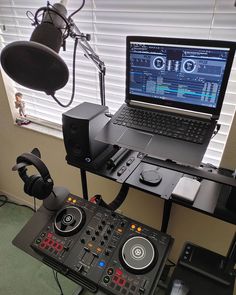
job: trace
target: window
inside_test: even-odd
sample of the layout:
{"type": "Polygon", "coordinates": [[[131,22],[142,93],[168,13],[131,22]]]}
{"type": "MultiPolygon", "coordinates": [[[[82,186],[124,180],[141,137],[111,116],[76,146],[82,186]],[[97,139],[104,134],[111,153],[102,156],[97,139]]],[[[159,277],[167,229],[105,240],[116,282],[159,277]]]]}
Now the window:
{"type": "MultiPolygon", "coordinates": [[[[74,16],[73,20],[82,32],[91,34],[90,44],[105,63],[107,69],[106,76],[106,103],[109,107],[111,112],[115,112],[124,101],[125,91],[125,36],[130,35],[144,35],[155,36],[210,39],[218,39],[236,41],[236,9],[231,0],[167,0],[163,1],[159,0],[87,0],[83,10],[74,16]]],[[[28,40],[33,30],[32,23],[26,16],[26,10],[34,12],[39,8],[46,5],[46,1],[38,0],[33,1],[25,0],[2,0],[0,4],[0,48],[13,41],[20,40],[28,40]]],[[[235,63],[234,63],[220,119],[221,129],[211,142],[203,162],[209,162],[215,165],[219,165],[235,109],[236,101],[236,81],[234,77],[236,73],[235,63]]],[[[100,103],[99,91],[98,74],[94,65],[83,56],[83,52],[77,49],[76,68],[76,92],[74,102],[70,108],[84,101],[100,103]]],[[[27,105],[27,114],[34,120],[43,120],[61,124],[61,114],[67,110],[57,105],[52,98],[41,93],[16,85],[16,90],[22,92],[27,105]]],[[[73,39],[67,38],[67,51],[61,50],[60,55],[72,69],[73,39]]],[[[55,94],[64,104],[71,98],[72,80],[71,78],[66,86],[55,94]]],[[[69,13],[75,11],[80,5],[80,1],[70,0],[67,7],[69,13]]]]}

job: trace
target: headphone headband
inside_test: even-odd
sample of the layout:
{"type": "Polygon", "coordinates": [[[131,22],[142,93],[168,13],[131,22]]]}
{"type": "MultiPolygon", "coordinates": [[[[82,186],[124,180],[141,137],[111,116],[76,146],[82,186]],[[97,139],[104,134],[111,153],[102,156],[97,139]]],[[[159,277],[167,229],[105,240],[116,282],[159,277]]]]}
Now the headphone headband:
{"type": "Polygon", "coordinates": [[[22,155],[18,156],[16,161],[17,163],[18,164],[23,162],[24,163],[29,164],[35,166],[41,175],[45,184],[53,185],[53,181],[51,177],[47,167],[46,166],[40,158],[31,153],[23,153],[22,155]]]}

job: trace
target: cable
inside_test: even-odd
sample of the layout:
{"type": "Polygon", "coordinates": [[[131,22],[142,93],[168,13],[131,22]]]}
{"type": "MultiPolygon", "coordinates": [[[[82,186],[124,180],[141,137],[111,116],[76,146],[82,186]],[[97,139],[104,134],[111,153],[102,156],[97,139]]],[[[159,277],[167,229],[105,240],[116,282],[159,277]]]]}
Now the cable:
{"type": "Polygon", "coordinates": [[[75,38],[74,48],[73,57],[73,73],[72,90],[72,95],[70,100],[68,104],[65,104],[65,105],[60,102],[54,95],[55,94],[51,95],[54,100],[62,107],[66,107],[65,108],[71,105],[73,101],[75,92],[75,65],[76,55],[76,51],[78,43],[78,38],[75,38]]]}
{"type": "Polygon", "coordinates": [[[214,131],[212,136],[211,139],[213,139],[218,133],[220,129],[221,125],[219,124],[216,125],[216,130],[214,131]]]}
{"type": "Polygon", "coordinates": [[[8,200],[7,196],[3,195],[0,195],[0,197],[1,199],[3,196],[4,200],[2,200],[0,199],[0,202],[2,202],[0,205],[0,207],[4,206],[7,202],[8,200]]]}
{"type": "Polygon", "coordinates": [[[34,22],[34,14],[30,11],[26,11],[26,15],[29,20],[33,22],[34,22]]]}
{"type": "Polygon", "coordinates": [[[34,202],[34,212],[36,212],[37,211],[36,206],[36,198],[35,197],[33,198],[34,202]]]}
{"type": "Polygon", "coordinates": [[[129,190],[129,185],[123,183],[119,192],[115,198],[112,202],[108,204],[103,200],[101,195],[96,195],[92,198],[89,200],[92,202],[94,202],[100,206],[104,207],[113,211],[117,210],[122,204],[126,198],[127,195],[129,190]]]}
{"type": "Polygon", "coordinates": [[[70,15],[69,15],[68,19],[71,19],[73,15],[74,15],[80,11],[84,6],[85,4],[85,0],[83,0],[83,1],[80,7],[70,15]]]}
{"type": "Polygon", "coordinates": [[[4,202],[1,204],[0,203],[0,207],[4,206],[6,204],[11,204],[22,207],[25,207],[32,210],[34,213],[35,211],[36,210],[31,207],[23,204],[19,204],[8,200],[8,197],[4,195],[0,195],[0,197],[1,199],[3,196],[4,200],[2,200],[0,199],[0,202],[4,202]]]}
{"type": "Polygon", "coordinates": [[[175,267],[176,265],[174,262],[169,259],[167,259],[167,262],[171,263],[167,266],[171,267],[175,267]]]}
{"type": "Polygon", "coordinates": [[[51,270],[53,271],[53,275],[58,287],[59,288],[61,293],[60,294],[60,295],[64,295],[61,285],[58,278],[58,274],[55,270],[51,270]]]}

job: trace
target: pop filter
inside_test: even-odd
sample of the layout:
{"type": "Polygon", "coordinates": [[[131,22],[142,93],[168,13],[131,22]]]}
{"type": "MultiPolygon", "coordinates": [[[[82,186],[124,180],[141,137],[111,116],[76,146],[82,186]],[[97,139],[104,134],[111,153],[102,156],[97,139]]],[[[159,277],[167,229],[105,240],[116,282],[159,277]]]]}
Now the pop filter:
{"type": "Polygon", "coordinates": [[[9,44],[1,51],[1,64],[6,73],[15,81],[21,85],[35,90],[42,91],[49,95],[54,94],[55,91],[65,86],[68,80],[69,72],[66,64],[58,54],[50,48],[42,44],[32,41],[18,41],[9,44]]]}
{"type": "Polygon", "coordinates": [[[21,85],[35,90],[42,91],[49,95],[54,95],[55,91],[65,86],[69,77],[69,71],[66,64],[58,54],[63,42],[63,34],[61,28],[65,26],[64,15],[66,15],[66,10],[64,6],[60,4],[55,4],[55,8],[51,9],[43,7],[38,10],[37,15],[42,10],[44,13],[42,23],[38,24],[34,30],[29,41],[19,41],[11,43],[2,50],[1,57],[1,64],[6,73],[15,81],[21,85]],[[58,15],[60,11],[60,17],[58,15]]]}
{"type": "Polygon", "coordinates": [[[2,49],[0,60],[2,67],[9,77],[19,84],[31,89],[44,92],[49,95],[62,107],[67,107],[72,104],[75,92],[75,69],[76,51],[78,42],[85,55],[85,56],[93,62],[99,71],[99,75],[101,99],[101,104],[105,106],[105,94],[104,87],[105,65],[94,51],[87,41],[90,41],[90,35],[81,33],[74,23],[71,17],[82,9],[85,3],[84,0],[80,7],[67,18],[67,11],[65,6],[66,0],[61,0],[60,3],[56,3],[52,6],[48,1],[46,7],[42,7],[37,10],[34,16],[32,25],[36,26],[31,36],[30,41],[18,41],[9,44],[2,49]],[[67,65],[58,54],[62,46],[65,51],[65,41],[68,36],[74,39],[72,82],[72,94],[69,102],[64,104],[59,101],[55,96],[55,92],[65,86],[69,78],[69,71],[67,65]]]}

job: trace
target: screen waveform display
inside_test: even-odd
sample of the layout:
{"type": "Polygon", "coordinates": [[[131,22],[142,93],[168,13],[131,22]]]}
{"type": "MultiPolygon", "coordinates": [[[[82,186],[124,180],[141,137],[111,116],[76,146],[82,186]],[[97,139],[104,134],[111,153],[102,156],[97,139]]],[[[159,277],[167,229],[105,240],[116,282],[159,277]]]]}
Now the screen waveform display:
{"type": "Polygon", "coordinates": [[[130,82],[129,93],[135,95],[190,104],[210,107],[215,109],[218,99],[226,65],[229,50],[222,48],[206,48],[195,46],[185,46],[144,43],[132,42],[130,45],[130,71],[129,76],[130,82]]]}

